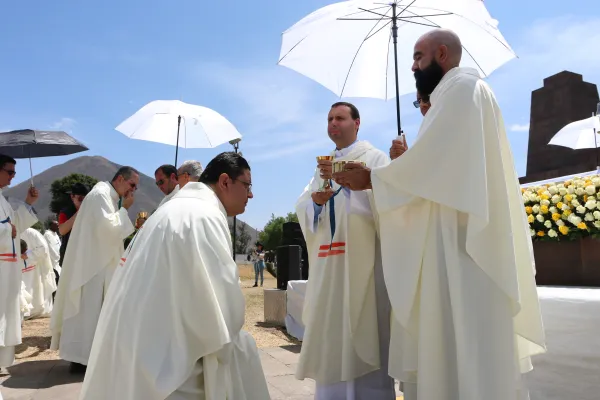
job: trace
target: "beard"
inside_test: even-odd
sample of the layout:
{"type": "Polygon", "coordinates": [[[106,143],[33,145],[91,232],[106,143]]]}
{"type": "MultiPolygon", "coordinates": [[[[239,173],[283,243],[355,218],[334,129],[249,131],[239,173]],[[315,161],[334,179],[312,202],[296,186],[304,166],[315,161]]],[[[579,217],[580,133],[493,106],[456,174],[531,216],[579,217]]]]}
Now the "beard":
{"type": "Polygon", "coordinates": [[[444,72],[442,68],[435,59],[432,59],[430,65],[425,68],[414,71],[414,75],[418,92],[425,96],[429,97],[444,76],[444,72]]]}

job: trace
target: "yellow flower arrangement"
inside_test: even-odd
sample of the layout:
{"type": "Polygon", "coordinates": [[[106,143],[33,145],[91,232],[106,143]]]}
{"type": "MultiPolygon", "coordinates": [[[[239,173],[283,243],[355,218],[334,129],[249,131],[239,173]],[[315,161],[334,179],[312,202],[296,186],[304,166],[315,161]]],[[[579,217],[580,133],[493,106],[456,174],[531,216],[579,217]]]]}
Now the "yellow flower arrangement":
{"type": "Polygon", "coordinates": [[[549,241],[572,240],[583,237],[591,236],[600,238],[600,175],[589,176],[573,178],[563,182],[555,182],[533,187],[521,188],[521,193],[528,222],[530,226],[531,235],[533,240],[544,240],[549,241]]]}

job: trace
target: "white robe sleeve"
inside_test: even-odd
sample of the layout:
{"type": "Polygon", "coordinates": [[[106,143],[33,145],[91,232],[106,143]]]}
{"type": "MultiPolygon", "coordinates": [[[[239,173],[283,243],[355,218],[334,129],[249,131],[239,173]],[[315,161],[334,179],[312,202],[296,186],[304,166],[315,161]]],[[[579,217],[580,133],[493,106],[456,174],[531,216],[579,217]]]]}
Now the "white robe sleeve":
{"type": "Polygon", "coordinates": [[[23,202],[18,205],[14,210],[14,215],[15,219],[12,223],[16,226],[18,232],[24,232],[28,228],[34,225],[38,220],[30,206],[23,202]]]}
{"type": "Polygon", "coordinates": [[[100,207],[96,210],[96,220],[99,225],[100,230],[104,232],[108,235],[118,235],[121,239],[125,240],[129,235],[135,231],[135,228],[129,217],[127,209],[122,207],[114,213],[109,203],[110,199],[102,196],[98,206],[100,207]]]}

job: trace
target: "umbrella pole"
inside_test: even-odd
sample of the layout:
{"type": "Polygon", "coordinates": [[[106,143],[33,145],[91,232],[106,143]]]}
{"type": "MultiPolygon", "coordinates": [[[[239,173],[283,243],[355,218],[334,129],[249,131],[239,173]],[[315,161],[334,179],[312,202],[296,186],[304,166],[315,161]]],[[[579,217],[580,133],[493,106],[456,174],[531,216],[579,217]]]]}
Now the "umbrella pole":
{"type": "Polygon", "coordinates": [[[181,115],[178,116],[177,136],[176,151],[175,162],[174,166],[177,167],[178,151],[179,136],[180,132],[181,115]]]}
{"type": "Polygon", "coordinates": [[[392,29],[394,52],[395,81],[396,107],[398,136],[401,136],[403,133],[401,126],[400,107],[399,90],[398,75],[398,66],[397,43],[398,34],[397,17],[397,5],[394,1],[391,5],[392,7],[392,29]]]}
{"type": "MultiPolygon", "coordinates": [[[[233,239],[233,248],[232,250],[234,263],[236,260],[236,239],[237,233],[236,229],[237,223],[237,219],[235,215],[233,218],[233,235],[232,233],[233,239]]],[[[239,141],[233,144],[234,150],[236,154],[238,153],[239,145],[239,141]]]]}
{"type": "Polygon", "coordinates": [[[33,186],[33,178],[32,161],[30,156],[29,160],[30,172],[30,178],[32,188],[33,186]]]}
{"type": "MultiPolygon", "coordinates": [[[[597,133],[596,128],[594,128],[594,134],[595,148],[595,152],[596,164],[597,172],[600,171],[599,161],[598,152],[597,133]]],[[[598,114],[596,113],[592,113],[592,117],[596,116],[598,114]]]]}

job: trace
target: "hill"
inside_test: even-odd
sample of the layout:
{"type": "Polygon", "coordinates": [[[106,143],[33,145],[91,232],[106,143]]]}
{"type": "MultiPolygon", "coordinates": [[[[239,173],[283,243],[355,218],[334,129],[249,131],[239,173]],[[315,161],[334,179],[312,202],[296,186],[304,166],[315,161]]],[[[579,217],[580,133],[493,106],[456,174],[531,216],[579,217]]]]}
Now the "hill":
{"type": "MultiPolygon", "coordinates": [[[[70,174],[77,173],[88,175],[103,181],[109,181],[121,166],[101,156],[82,156],[52,167],[34,176],[34,184],[39,191],[40,197],[34,207],[40,220],[44,221],[52,214],[49,207],[51,199],[50,187],[53,182],[70,174]]],[[[129,214],[133,221],[139,211],[153,212],[164,196],[156,186],[154,178],[140,173],[140,181],[135,197],[134,205],[129,209],[129,214]]],[[[23,200],[29,187],[29,179],[3,192],[5,196],[23,200]]],[[[248,232],[252,238],[251,243],[256,242],[257,231],[248,225],[248,232]]]]}

